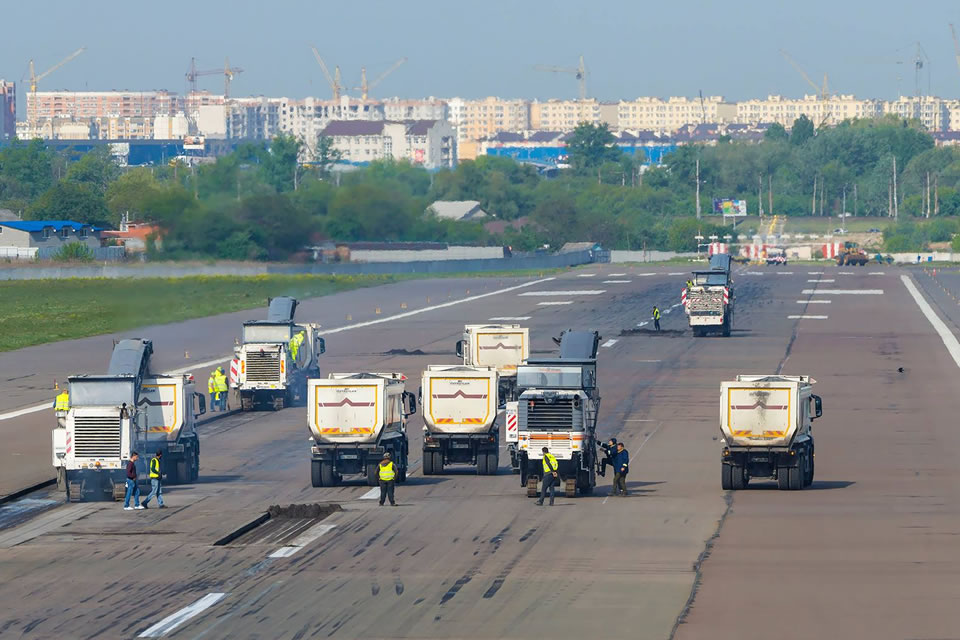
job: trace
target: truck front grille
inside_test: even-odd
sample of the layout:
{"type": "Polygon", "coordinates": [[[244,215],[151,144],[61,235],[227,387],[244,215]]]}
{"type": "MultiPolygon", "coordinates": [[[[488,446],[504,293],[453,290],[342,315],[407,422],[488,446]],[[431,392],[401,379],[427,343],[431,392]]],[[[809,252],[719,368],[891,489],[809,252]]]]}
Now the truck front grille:
{"type": "Polygon", "coordinates": [[[279,352],[275,351],[273,352],[247,352],[245,360],[246,381],[250,382],[279,382],[280,378],[280,365],[279,352]]]}
{"type": "Polygon", "coordinates": [[[521,429],[542,430],[568,430],[579,426],[578,413],[574,410],[572,398],[559,398],[549,403],[540,398],[531,400],[520,400],[518,416],[521,429]]]}
{"type": "Polygon", "coordinates": [[[119,458],[121,451],[121,432],[119,416],[74,416],[74,454],[78,457],[113,458],[119,458]]]}

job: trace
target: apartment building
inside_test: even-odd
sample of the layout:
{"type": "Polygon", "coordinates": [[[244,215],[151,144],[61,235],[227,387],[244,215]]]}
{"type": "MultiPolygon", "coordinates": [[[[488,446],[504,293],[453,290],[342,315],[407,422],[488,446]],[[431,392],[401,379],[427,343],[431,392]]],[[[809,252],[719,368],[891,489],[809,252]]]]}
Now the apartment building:
{"type": "Polygon", "coordinates": [[[183,99],[175,93],[161,90],[143,92],[121,91],[86,92],[66,91],[43,91],[27,94],[27,119],[34,122],[46,118],[58,118],[139,117],[152,118],[157,115],[169,114],[184,110],[183,99]]]}
{"type": "Polygon", "coordinates": [[[0,79],[0,142],[11,140],[16,137],[16,86],[14,82],[10,82],[0,79]]]}
{"type": "Polygon", "coordinates": [[[955,100],[945,100],[941,98],[930,96],[900,96],[896,101],[883,101],[882,106],[882,113],[896,115],[902,118],[919,120],[928,131],[945,131],[950,129],[951,125],[960,128],[960,121],[950,121],[951,107],[959,103],[955,100]]]}
{"type": "Polygon", "coordinates": [[[447,120],[420,120],[396,122],[381,120],[332,121],[321,131],[321,135],[332,139],[334,148],[340,151],[345,161],[360,164],[387,158],[398,160],[405,159],[429,169],[452,168],[456,161],[456,136],[454,128],[447,120]]]}
{"type": "Polygon", "coordinates": [[[481,99],[473,100],[459,98],[453,98],[446,101],[449,121],[456,127],[460,159],[476,158],[476,141],[493,135],[500,131],[526,130],[530,128],[530,102],[522,99],[504,99],[497,97],[489,97],[481,99]]]}
{"type": "Polygon", "coordinates": [[[789,98],[777,95],[770,95],[765,100],[753,99],[737,103],[737,124],[778,123],[786,127],[792,126],[793,122],[802,115],[806,115],[816,126],[827,125],[835,125],[847,119],[878,117],[884,113],[881,102],[875,100],[859,99],[852,95],[835,95],[823,100],[820,95],[805,95],[801,98],[789,98]]]}
{"type": "Polygon", "coordinates": [[[708,96],[701,102],[700,98],[672,97],[665,99],[654,97],[639,97],[634,100],[619,102],[617,106],[618,128],[651,131],[662,133],[674,131],[686,125],[705,122],[712,123],[725,123],[734,122],[737,117],[737,104],[726,102],[722,96],[708,96]]]}
{"type": "Polygon", "coordinates": [[[552,99],[544,102],[534,101],[530,104],[530,128],[534,130],[557,131],[572,131],[581,121],[599,125],[602,120],[600,103],[596,99],[576,100],[564,100],[552,99]]]}
{"type": "Polygon", "coordinates": [[[280,115],[282,99],[276,98],[256,97],[252,98],[230,99],[226,109],[226,137],[230,139],[270,139],[276,136],[280,131],[280,115]]]}
{"type": "Polygon", "coordinates": [[[396,97],[381,100],[384,119],[393,121],[410,120],[450,120],[450,115],[447,103],[443,100],[432,97],[425,99],[401,99],[396,97]]]}

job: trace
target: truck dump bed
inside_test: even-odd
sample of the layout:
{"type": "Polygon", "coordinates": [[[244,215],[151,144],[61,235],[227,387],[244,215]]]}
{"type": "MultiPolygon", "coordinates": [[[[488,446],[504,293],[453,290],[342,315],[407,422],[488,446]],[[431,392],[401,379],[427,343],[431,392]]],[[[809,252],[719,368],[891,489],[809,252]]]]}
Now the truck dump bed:
{"type": "Polygon", "coordinates": [[[193,412],[192,399],[184,396],[184,376],[155,376],[143,380],[138,403],[139,410],[146,414],[146,428],[148,441],[166,440],[174,443],[178,438],[181,430],[188,418],[188,412],[193,412]]]}
{"type": "Polygon", "coordinates": [[[482,367],[494,367],[503,375],[510,375],[515,372],[518,365],[529,357],[529,332],[527,328],[522,328],[517,325],[510,326],[502,325],[468,325],[465,330],[472,331],[476,338],[466,347],[472,350],[466,364],[482,367]]]}
{"type": "Polygon", "coordinates": [[[721,382],[721,429],[728,444],[737,446],[780,447],[790,446],[798,428],[799,390],[801,385],[809,384],[809,380],[802,377],[769,375],[771,376],[739,376],[737,381],[721,382]]]}
{"type": "Polygon", "coordinates": [[[402,389],[397,389],[396,393],[388,393],[388,379],[370,374],[356,374],[351,376],[326,379],[310,379],[308,389],[308,426],[317,442],[348,444],[362,444],[375,443],[385,429],[402,429],[402,389]]]}
{"type": "Polygon", "coordinates": [[[432,432],[460,434],[487,433],[497,416],[497,403],[498,375],[495,369],[458,366],[431,366],[422,375],[422,411],[424,420],[432,432]]]}

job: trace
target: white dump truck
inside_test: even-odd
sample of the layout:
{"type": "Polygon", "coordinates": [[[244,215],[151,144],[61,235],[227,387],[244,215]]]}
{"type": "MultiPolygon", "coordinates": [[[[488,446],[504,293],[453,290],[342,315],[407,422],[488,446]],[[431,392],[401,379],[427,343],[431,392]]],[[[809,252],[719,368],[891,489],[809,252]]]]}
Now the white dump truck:
{"type": "Polygon", "coordinates": [[[695,336],[703,336],[712,332],[718,332],[725,336],[729,336],[733,327],[734,317],[734,297],[733,286],[728,273],[720,269],[707,271],[694,271],[691,278],[692,285],[684,288],[681,298],[692,331],[695,336]]]}
{"type": "Polygon", "coordinates": [[[498,408],[498,372],[494,367],[431,366],[423,373],[420,391],[422,416],[424,421],[423,460],[423,474],[430,475],[442,473],[445,464],[475,464],[479,475],[495,475],[499,466],[499,428],[497,424],[498,408]]]}
{"type": "Polygon", "coordinates": [[[416,411],[416,399],[413,393],[405,391],[406,377],[400,373],[333,373],[326,379],[310,379],[308,383],[308,426],[311,433],[312,445],[311,481],[314,487],[340,485],[344,475],[363,475],[370,486],[378,486],[378,466],[385,452],[389,452],[396,466],[398,483],[406,480],[409,448],[406,427],[407,418],[416,411]]]}
{"type": "Polygon", "coordinates": [[[766,375],[738,375],[735,381],[721,382],[720,418],[722,453],[722,489],[727,490],[745,489],[751,478],[775,478],[781,490],[797,490],[807,487],[813,482],[815,457],[812,421],[822,416],[822,402],[820,397],[812,393],[812,385],[816,382],[810,376],[766,375]]]}
{"type": "Polygon", "coordinates": [[[166,482],[172,484],[193,482],[199,475],[199,442],[195,429],[195,418],[205,412],[205,396],[196,392],[193,377],[189,375],[158,375],[149,373],[149,361],[153,344],[147,340],[121,340],[116,346],[106,375],[84,375],[69,377],[70,409],[62,416],[52,434],[53,464],[57,472],[58,485],[71,501],[121,499],[124,495],[126,477],[125,468],[131,452],[136,451],[141,455],[142,465],[159,450],[163,451],[163,464],[166,482]]]}
{"type": "Polygon", "coordinates": [[[529,358],[529,329],[516,324],[490,324],[486,325],[465,325],[463,337],[456,345],[456,355],[461,357],[465,366],[476,367],[491,367],[496,369],[499,377],[498,388],[499,406],[508,401],[516,399],[516,381],[517,367],[529,358]]]}
{"type": "Polygon", "coordinates": [[[261,405],[277,410],[306,400],[307,382],[308,378],[319,376],[319,356],[325,352],[325,341],[320,335],[320,324],[296,324],[293,320],[298,302],[289,296],[270,299],[267,319],[263,321],[248,321],[243,324],[241,342],[234,348],[238,371],[234,383],[240,396],[241,410],[248,411],[261,405]]]}

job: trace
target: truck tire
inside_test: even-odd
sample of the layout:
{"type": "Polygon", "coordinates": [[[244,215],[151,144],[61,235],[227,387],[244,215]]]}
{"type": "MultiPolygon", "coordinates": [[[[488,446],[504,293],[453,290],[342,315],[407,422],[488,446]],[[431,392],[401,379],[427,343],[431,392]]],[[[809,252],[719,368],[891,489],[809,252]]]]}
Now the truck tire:
{"type": "Polygon", "coordinates": [[[432,454],[433,462],[434,474],[439,474],[443,473],[444,466],[443,459],[443,451],[433,451],[432,454]]]}
{"type": "Polygon", "coordinates": [[[722,490],[728,491],[733,489],[733,466],[731,465],[722,463],[721,468],[721,482],[722,490]]]}
{"type": "Polygon", "coordinates": [[[499,468],[499,449],[496,449],[488,453],[488,459],[487,463],[488,469],[488,475],[497,475],[499,468]]]}
{"type": "Polygon", "coordinates": [[[283,409],[285,405],[285,395],[278,395],[273,398],[273,403],[272,403],[274,411],[279,411],[283,409]]]}
{"type": "Polygon", "coordinates": [[[422,456],[423,463],[422,466],[423,473],[426,477],[426,475],[434,475],[435,473],[433,461],[432,451],[428,450],[424,450],[422,456]]]}
{"type": "Polygon", "coordinates": [[[572,478],[565,479],[564,485],[565,497],[572,498],[576,497],[577,493],[577,481],[576,477],[572,478]]]}
{"type": "Polygon", "coordinates": [[[488,475],[488,456],[486,452],[480,451],[477,455],[477,475],[488,475]]]}
{"type": "Polygon", "coordinates": [[[731,317],[727,316],[724,321],[721,332],[723,337],[728,337],[731,335],[730,318],[731,317]]]}
{"type": "Polygon", "coordinates": [[[527,497],[530,498],[534,498],[538,497],[538,482],[539,480],[537,476],[529,476],[526,483],[527,497]]]}
{"type": "Polygon", "coordinates": [[[333,487],[337,485],[337,480],[334,472],[333,463],[320,461],[320,473],[322,485],[326,487],[333,487]]]}
{"type": "Polygon", "coordinates": [[[745,478],[745,467],[738,465],[729,465],[731,469],[731,478],[733,490],[740,490],[744,489],[746,485],[745,478]]]}
{"type": "Polygon", "coordinates": [[[788,468],[788,475],[789,489],[793,491],[800,490],[805,487],[804,480],[805,455],[801,453],[798,460],[796,465],[788,468]]]}
{"type": "Polygon", "coordinates": [[[378,464],[372,462],[368,462],[367,467],[367,482],[368,486],[377,487],[379,484],[378,464]]]}
{"type": "Polygon", "coordinates": [[[196,482],[199,477],[200,462],[199,457],[199,451],[195,448],[192,461],[193,463],[191,467],[191,482],[196,482]]]}
{"type": "Polygon", "coordinates": [[[318,488],[323,486],[321,469],[321,462],[318,460],[311,460],[311,484],[313,488],[318,488]]]}
{"type": "Polygon", "coordinates": [[[253,410],[253,400],[252,396],[248,395],[242,395],[240,401],[241,411],[245,412],[253,410]]]}
{"type": "Polygon", "coordinates": [[[190,472],[188,461],[184,459],[177,460],[176,469],[176,477],[173,484],[189,484],[190,472]]]}
{"type": "Polygon", "coordinates": [[[811,486],[813,483],[815,472],[815,451],[812,446],[809,451],[808,468],[806,482],[807,487],[811,486]]]}

